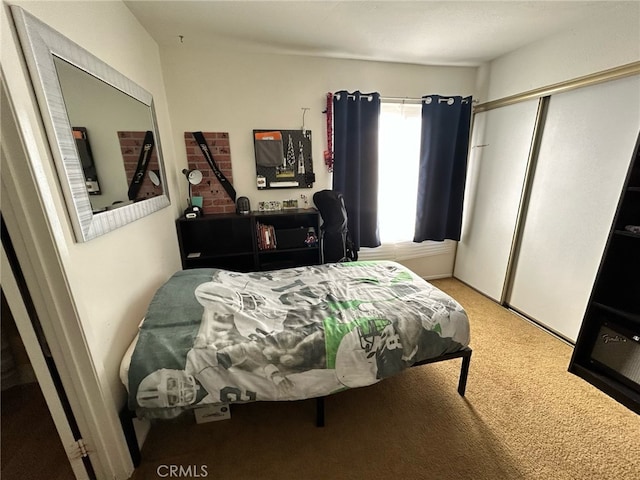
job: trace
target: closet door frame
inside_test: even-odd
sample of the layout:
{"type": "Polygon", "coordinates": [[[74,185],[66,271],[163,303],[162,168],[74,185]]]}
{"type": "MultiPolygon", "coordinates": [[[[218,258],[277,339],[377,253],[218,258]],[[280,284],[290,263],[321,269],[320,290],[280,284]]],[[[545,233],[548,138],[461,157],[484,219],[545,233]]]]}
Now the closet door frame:
{"type": "Polygon", "coordinates": [[[540,101],[532,138],[530,150],[518,210],[502,291],[499,300],[500,304],[511,309],[539,325],[543,328],[559,338],[571,344],[574,343],[556,332],[547,328],[535,319],[530,318],[523,312],[518,311],[509,305],[509,299],[511,295],[519,251],[520,251],[525,218],[528,207],[545,122],[550,98],[554,95],[627,77],[640,75],[640,62],[632,62],[632,63],[558,83],[510,96],[477,105],[474,109],[475,114],[535,99],[540,101]]]}
{"type": "Polygon", "coordinates": [[[538,109],[534,125],[532,136],[531,145],[527,162],[514,230],[500,300],[501,304],[506,305],[511,294],[517,261],[520,250],[525,219],[529,204],[530,194],[532,188],[541,142],[550,96],[544,96],[539,99],[538,109]]]}
{"type": "Polygon", "coordinates": [[[527,196],[524,226],[518,239],[515,264],[506,299],[509,307],[527,316],[572,344],[576,341],[621,191],[640,126],[640,76],[632,76],[552,96],[539,144],[532,184],[527,196]]]}

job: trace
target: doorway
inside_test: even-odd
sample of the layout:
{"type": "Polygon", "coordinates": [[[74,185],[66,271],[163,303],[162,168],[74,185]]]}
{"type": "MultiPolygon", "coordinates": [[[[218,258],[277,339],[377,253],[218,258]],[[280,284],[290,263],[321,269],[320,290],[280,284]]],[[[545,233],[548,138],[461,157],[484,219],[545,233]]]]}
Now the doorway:
{"type": "Polygon", "coordinates": [[[3,479],[27,480],[44,478],[90,480],[96,478],[83,442],[43,334],[7,230],[4,221],[0,218],[2,243],[1,260],[2,281],[0,286],[2,355],[1,428],[1,475],[3,479]]]}
{"type": "Polygon", "coordinates": [[[4,480],[14,480],[48,478],[52,480],[75,478],[34,371],[14,320],[3,290],[0,290],[1,302],[1,318],[0,334],[2,338],[2,389],[0,393],[1,417],[0,433],[1,456],[0,475],[4,480]],[[34,452],[37,452],[37,461],[34,461],[34,452]]]}

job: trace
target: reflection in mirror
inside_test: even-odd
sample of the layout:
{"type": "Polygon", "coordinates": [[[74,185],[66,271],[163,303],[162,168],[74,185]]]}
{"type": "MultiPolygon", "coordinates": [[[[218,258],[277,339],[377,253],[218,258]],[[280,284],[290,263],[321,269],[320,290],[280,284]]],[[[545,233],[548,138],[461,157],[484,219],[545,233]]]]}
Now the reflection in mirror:
{"type": "Polygon", "coordinates": [[[70,40],[18,7],[12,6],[12,11],[47,132],[61,185],[77,240],[85,241],[113,230],[169,205],[159,138],[156,127],[152,96],[145,90],[70,40]]]}
{"type": "MultiPolygon", "coordinates": [[[[83,139],[76,138],[76,143],[85,175],[85,179],[93,212],[99,212],[162,193],[160,189],[149,188],[151,181],[147,180],[144,190],[138,189],[135,195],[129,195],[130,187],[136,176],[137,170],[144,170],[139,177],[145,177],[146,169],[152,167],[157,169],[157,157],[151,137],[151,148],[146,151],[142,148],[150,142],[144,138],[147,130],[152,137],[152,120],[148,106],[116,89],[110,85],[63,60],[54,55],[53,59],[64,99],[67,115],[74,132],[83,130],[83,139]],[[141,154],[151,155],[148,163],[141,163],[141,169],[136,169],[140,159],[144,161],[146,157],[140,158],[141,154]]],[[[135,185],[141,186],[139,181],[135,185]]]]}
{"type": "Polygon", "coordinates": [[[154,186],[158,187],[161,185],[161,181],[160,177],[159,170],[151,170],[148,175],[151,181],[154,186]]]}
{"type": "Polygon", "coordinates": [[[152,131],[127,131],[125,132],[117,132],[121,147],[128,189],[127,196],[130,201],[138,201],[158,195],[162,191],[156,188],[160,184],[155,184],[149,175],[154,169],[158,171],[158,160],[155,151],[154,137],[152,131]]]}

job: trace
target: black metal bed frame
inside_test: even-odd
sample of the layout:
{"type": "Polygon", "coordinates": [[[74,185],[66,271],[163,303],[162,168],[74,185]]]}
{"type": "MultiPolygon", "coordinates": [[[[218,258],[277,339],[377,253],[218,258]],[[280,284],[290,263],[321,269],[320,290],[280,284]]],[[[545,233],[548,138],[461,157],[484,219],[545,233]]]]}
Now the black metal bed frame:
{"type": "MultiPolygon", "coordinates": [[[[458,392],[461,397],[465,395],[467,379],[468,375],[472,351],[468,346],[459,351],[442,355],[438,357],[421,361],[414,364],[411,366],[414,367],[439,362],[458,358],[462,358],[461,368],[458,386],[458,392]]],[[[316,427],[325,427],[325,400],[326,396],[316,398],[316,427]]]]}
{"type": "MultiPolygon", "coordinates": [[[[412,365],[413,367],[450,360],[462,357],[462,361],[458,385],[458,392],[460,396],[465,396],[466,386],[472,352],[468,346],[461,350],[453,353],[448,353],[432,359],[423,360],[412,365]]],[[[138,444],[133,423],[133,419],[136,413],[128,409],[126,404],[120,412],[120,420],[130,453],[134,467],[138,467],[141,460],[141,453],[138,444]]],[[[316,427],[325,427],[325,396],[316,398],[316,427]]]]}

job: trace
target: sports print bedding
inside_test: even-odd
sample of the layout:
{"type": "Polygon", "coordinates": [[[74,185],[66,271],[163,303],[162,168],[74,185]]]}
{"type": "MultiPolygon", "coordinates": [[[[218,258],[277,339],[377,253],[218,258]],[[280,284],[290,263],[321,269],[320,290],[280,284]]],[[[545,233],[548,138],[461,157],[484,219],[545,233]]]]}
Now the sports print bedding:
{"type": "Polygon", "coordinates": [[[370,385],[395,374],[418,362],[461,350],[469,344],[469,323],[466,313],[456,301],[401,265],[391,261],[338,263],[262,272],[240,273],[217,269],[193,269],[176,272],[156,293],[140,328],[128,371],[129,408],[142,418],[170,418],[189,408],[209,404],[304,399],[329,395],[345,389],[370,385]]]}

